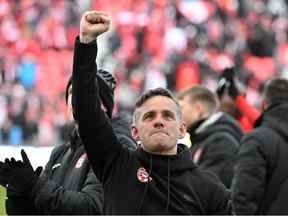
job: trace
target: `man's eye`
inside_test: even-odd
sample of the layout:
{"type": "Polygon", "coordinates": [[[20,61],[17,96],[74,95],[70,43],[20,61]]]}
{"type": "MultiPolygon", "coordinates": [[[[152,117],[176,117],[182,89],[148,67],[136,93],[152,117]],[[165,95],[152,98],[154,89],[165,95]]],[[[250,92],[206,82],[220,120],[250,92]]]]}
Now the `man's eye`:
{"type": "Polygon", "coordinates": [[[143,117],[144,120],[151,119],[151,115],[147,115],[143,117]]]}
{"type": "Polygon", "coordinates": [[[173,114],[173,113],[168,112],[164,112],[164,115],[163,115],[165,119],[172,120],[176,119],[175,118],[173,114]]]}
{"type": "Polygon", "coordinates": [[[149,120],[153,118],[153,114],[151,113],[147,113],[149,114],[145,114],[143,117],[143,120],[149,120]]]}

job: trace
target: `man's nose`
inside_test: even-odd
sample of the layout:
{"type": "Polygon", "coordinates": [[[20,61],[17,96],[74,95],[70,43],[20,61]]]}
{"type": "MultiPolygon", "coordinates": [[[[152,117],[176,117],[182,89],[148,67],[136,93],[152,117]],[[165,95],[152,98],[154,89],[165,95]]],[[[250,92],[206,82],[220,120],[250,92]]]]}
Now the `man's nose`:
{"type": "Polygon", "coordinates": [[[154,123],[154,127],[159,128],[165,127],[164,126],[164,121],[161,115],[158,115],[155,120],[154,123]]]}

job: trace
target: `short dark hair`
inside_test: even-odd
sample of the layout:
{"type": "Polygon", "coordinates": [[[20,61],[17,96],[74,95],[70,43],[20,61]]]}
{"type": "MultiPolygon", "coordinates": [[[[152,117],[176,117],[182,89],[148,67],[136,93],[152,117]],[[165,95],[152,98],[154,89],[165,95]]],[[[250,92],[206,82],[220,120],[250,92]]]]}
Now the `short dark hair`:
{"type": "Polygon", "coordinates": [[[263,100],[266,102],[268,106],[278,103],[283,103],[288,102],[288,80],[283,78],[275,78],[266,82],[264,86],[263,94],[263,100]]]}
{"type": "Polygon", "coordinates": [[[135,104],[135,109],[133,119],[133,123],[135,123],[136,119],[136,110],[142,106],[146,101],[153,97],[160,96],[162,96],[170,98],[175,103],[177,107],[177,111],[176,111],[179,118],[183,117],[182,116],[182,114],[180,106],[177,100],[173,95],[172,92],[167,89],[160,87],[157,88],[148,90],[148,91],[141,95],[138,99],[135,104]]]}
{"type": "Polygon", "coordinates": [[[219,104],[216,94],[215,94],[206,87],[204,86],[199,85],[195,85],[177,94],[177,98],[181,101],[184,97],[188,96],[191,103],[198,101],[202,102],[205,106],[206,107],[208,112],[211,113],[212,113],[217,109],[219,104]]]}

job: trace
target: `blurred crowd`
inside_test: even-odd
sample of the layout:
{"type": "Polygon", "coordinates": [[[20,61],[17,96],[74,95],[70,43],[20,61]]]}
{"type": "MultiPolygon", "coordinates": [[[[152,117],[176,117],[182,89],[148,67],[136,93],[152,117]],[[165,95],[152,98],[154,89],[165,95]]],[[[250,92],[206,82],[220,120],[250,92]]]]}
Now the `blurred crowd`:
{"type": "Polygon", "coordinates": [[[109,11],[113,21],[113,28],[101,43],[100,67],[113,73],[117,79],[116,98],[118,111],[131,111],[138,96],[144,90],[161,86],[176,92],[194,84],[202,84],[215,91],[220,74],[225,68],[234,66],[238,77],[245,87],[246,99],[252,105],[257,106],[260,92],[264,82],[274,76],[288,77],[288,20],[287,13],[288,1],[282,0],[137,0],[40,0],[0,0],[0,144],[14,144],[51,145],[65,140],[66,108],[64,97],[65,86],[72,70],[72,51],[75,37],[78,33],[80,16],[84,10],[93,9],[109,11]]]}

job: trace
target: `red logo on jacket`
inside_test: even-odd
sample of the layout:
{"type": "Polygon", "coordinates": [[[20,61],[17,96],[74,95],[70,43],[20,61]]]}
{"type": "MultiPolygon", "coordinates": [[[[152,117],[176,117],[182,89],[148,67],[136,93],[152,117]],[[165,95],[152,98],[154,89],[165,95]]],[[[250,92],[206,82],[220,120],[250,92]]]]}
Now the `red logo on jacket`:
{"type": "Polygon", "coordinates": [[[152,179],[149,175],[147,171],[146,171],[144,167],[140,167],[137,172],[137,177],[140,182],[145,183],[149,181],[149,182],[153,180],[152,179]]]}
{"type": "Polygon", "coordinates": [[[77,169],[81,168],[84,162],[87,157],[86,153],[85,153],[83,154],[82,154],[80,158],[78,160],[75,166],[76,170],[77,169]]]}
{"type": "Polygon", "coordinates": [[[198,163],[200,160],[202,156],[203,150],[203,148],[198,148],[194,154],[193,157],[193,161],[195,164],[199,164],[198,163]]]}

